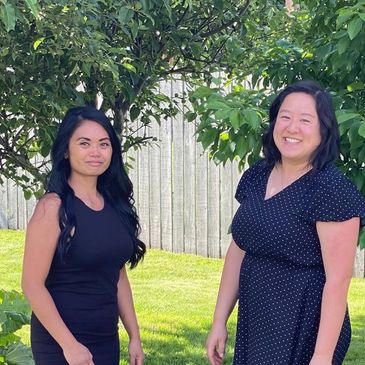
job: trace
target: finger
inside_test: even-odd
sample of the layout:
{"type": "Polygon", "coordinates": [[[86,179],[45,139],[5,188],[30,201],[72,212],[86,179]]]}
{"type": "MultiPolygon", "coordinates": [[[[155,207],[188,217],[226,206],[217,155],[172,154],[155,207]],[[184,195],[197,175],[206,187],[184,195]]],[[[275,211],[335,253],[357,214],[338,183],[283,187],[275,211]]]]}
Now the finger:
{"type": "Polygon", "coordinates": [[[217,365],[220,364],[216,361],[218,361],[218,357],[215,352],[215,351],[210,349],[207,351],[208,359],[211,365],[217,365]]]}
{"type": "Polygon", "coordinates": [[[225,354],[225,347],[226,345],[225,340],[221,339],[218,340],[218,345],[216,350],[220,358],[223,359],[225,354]]]}

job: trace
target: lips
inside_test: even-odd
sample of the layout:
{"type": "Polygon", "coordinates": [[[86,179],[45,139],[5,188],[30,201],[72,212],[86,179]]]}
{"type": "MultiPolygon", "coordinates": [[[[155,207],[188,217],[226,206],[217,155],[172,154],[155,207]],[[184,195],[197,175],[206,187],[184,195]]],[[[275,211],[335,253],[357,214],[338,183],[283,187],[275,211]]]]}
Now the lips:
{"type": "Polygon", "coordinates": [[[301,141],[301,140],[294,138],[288,137],[284,137],[284,142],[291,144],[293,144],[300,143],[301,141]]]}
{"type": "Polygon", "coordinates": [[[91,166],[99,166],[103,164],[103,162],[101,161],[86,161],[87,164],[91,166]]]}

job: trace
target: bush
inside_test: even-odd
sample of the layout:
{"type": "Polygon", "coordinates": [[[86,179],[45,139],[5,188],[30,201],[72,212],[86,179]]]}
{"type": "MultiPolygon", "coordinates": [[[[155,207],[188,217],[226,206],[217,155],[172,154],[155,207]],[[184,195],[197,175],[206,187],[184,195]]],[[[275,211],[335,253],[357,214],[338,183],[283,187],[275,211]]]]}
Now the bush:
{"type": "Polygon", "coordinates": [[[23,344],[19,336],[14,333],[22,327],[22,326],[30,323],[30,312],[29,307],[22,294],[15,291],[7,291],[0,289],[0,364],[13,365],[30,365],[34,364],[30,348],[23,344]]]}

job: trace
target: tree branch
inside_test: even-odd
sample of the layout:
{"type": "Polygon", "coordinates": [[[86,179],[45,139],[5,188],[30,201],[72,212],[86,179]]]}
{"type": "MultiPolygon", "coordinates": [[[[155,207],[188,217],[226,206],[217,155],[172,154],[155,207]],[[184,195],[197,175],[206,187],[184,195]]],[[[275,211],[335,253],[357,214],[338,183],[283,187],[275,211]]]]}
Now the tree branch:
{"type": "Polygon", "coordinates": [[[210,37],[210,36],[220,32],[221,31],[231,26],[236,22],[240,22],[240,19],[242,16],[247,10],[249,6],[250,2],[250,0],[246,0],[245,4],[243,6],[238,13],[236,17],[233,18],[229,21],[225,23],[222,23],[220,26],[213,29],[200,35],[204,38],[210,37]]]}

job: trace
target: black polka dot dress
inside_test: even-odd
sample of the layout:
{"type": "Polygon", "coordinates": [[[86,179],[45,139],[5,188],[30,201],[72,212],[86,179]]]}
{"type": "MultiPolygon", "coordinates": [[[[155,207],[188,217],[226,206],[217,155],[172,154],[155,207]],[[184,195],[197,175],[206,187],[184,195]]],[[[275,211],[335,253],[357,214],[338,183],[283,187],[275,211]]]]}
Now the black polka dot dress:
{"type": "MultiPolygon", "coordinates": [[[[314,174],[310,171],[271,198],[265,200],[266,185],[271,171],[264,161],[260,161],[244,173],[237,188],[236,197],[240,204],[232,223],[232,235],[236,244],[246,252],[241,268],[240,276],[238,317],[234,361],[234,365],[308,365],[313,354],[320,320],[321,300],[325,277],[320,245],[315,225],[315,221],[343,221],[357,216],[365,218],[365,200],[353,184],[333,165],[329,165],[321,171],[314,174]]],[[[342,364],[350,342],[351,330],[347,312],[333,359],[333,365],[342,364]]]]}

